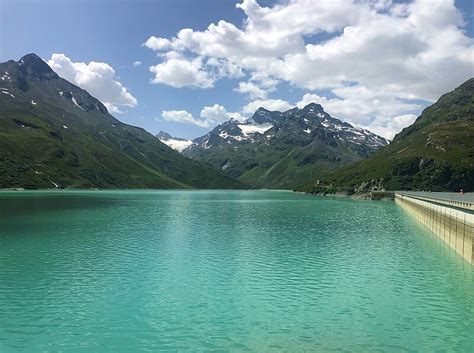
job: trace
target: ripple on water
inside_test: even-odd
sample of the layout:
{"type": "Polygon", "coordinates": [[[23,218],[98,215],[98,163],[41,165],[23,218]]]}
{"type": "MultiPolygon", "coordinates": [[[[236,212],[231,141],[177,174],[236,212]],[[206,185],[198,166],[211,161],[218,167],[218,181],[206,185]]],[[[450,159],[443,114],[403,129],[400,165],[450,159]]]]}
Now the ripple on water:
{"type": "Polygon", "coordinates": [[[58,351],[67,352],[154,352],[158,351],[195,352],[218,351],[247,352],[317,351],[358,352],[470,351],[474,344],[474,276],[472,268],[391,202],[362,202],[343,199],[310,197],[286,192],[180,191],[146,192],[112,192],[34,193],[30,196],[0,195],[0,210],[7,210],[8,216],[0,219],[0,352],[58,351]]]}

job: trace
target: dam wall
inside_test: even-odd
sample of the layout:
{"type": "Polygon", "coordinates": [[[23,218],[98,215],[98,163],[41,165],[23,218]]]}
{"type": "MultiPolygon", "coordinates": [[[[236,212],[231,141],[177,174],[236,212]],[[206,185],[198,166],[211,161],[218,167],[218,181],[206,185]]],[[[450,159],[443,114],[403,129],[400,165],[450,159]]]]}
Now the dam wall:
{"type": "Polygon", "coordinates": [[[472,265],[474,265],[474,217],[473,204],[468,202],[459,203],[449,200],[424,197],[399,193],[395,193],[395,202],[412,215],[420,222],[472,265]]]}

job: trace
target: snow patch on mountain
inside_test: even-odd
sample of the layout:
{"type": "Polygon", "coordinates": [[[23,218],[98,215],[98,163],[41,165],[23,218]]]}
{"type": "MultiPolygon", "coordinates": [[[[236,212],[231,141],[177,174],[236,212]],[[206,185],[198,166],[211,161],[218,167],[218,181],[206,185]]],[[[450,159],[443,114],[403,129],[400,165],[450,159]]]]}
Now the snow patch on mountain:
{"type": "Polygon", "coordinates": [[[3,75],[0,78],[3,81],[10,81],[12,80],[7,71],[5,71],[3,75]]]}
{"type": "Polygon", "coordinates": [[[231,165],[230,161],[227,161],[222,167],[222,168],[220,169],[225,170],[231,166],[231,165]]]}
{"type": "Polygon", "coordinates": [[[12,97],[13,98],[14,98],[16,97],[5,88],[1,88],[1,92],[12,97]]]}
{"type": "Polygon", "coordinates": [[[209,149],[220,148],[230,144],[237,146],[241,144],[267,144],[270,139],[275,136],[282,136],[286,134],[300,134],[304,132],[301,143],[310,143],[307,139],[336,139],[338,143],[350,148],[350,144],[363,146],[372,150],[387,144],[387,140],[367,130],[355,127],[338,119],[332,117],[326,113],[321,105],[312,102],[302,109],[294,108],[284,112],[270,111],[260,107],[252,117],[242,122],[232,119],[221,124],[205,135],[194,140],[192,146],[184,153],[192,155],[192,151],[200,148],[209,149]],[[325,133],[313,133],[318,130],[325,133]]]}
{"type": "Polygon", "coordinates": [[[179,152],[181,152],[188,147],[194,143],[190,140],[174,137],[167,133],[162,131],[160,131],[156,136],[159,140],[167,145],[171,148],[179,152]]]}
{"type": "MultiPolygon", "coordinates": [[[[74,96],[73,95],[71,99],[74,104],[82,110],[84,110],[78,103],[74,96]]],[[[72,95],[72,92],[71,93],[72,95]]]]}
{"type": "Polygon", "coordinates": [[[238,126],[245,136],[247,136],[256,133],[260,134],[264,134],[267,131],[273,127],[273,125],[271,124],[240,124],[238,126]]]}
{"type": "Polygon", "coordinates": [[[174,139],[162,140],[160,138],[160,141],[166,144],[173,149],[179,152],[181,152],[192,144],[192,141],[190,140],[178,140],[174,139]]]}

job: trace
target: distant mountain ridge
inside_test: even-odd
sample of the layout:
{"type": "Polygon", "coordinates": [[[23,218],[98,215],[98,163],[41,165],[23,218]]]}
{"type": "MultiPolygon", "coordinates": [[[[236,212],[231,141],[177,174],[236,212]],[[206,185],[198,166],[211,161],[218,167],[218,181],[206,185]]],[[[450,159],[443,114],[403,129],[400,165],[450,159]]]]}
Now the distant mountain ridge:
{"type": "Polygon", "coordinates": [[[188,147],[193,143],[192,140],[183,139],[183,138],[174,137],[167,133],[163,131],[160,131],[156,136],[159,140],[175,150],[179,152],[181,152],[188,147]]]}
{"type": "Polygon", "coordinates": [[[36,54],[28,54],[16,62],[12,60],[0,64],[0,188],[18,187],[33,188],[67,187],[86,188],[230,188],[243,187],[243,184],[201,163],[184,157],[164,144],[143,129],[122,123],[109,114],[105,106],[84,90],[61,78],[36,54]]]}
{"type": "Polygon", "coordinates": [[[351,191],[369,191],[373,189],[406,190],[458,191],[462,188],[466,191],[474,191],[474,77],[470,79],[452,91],[441,96],[437,102],[424,110],[414,123],[397,134],[392,142],[367,159],[338,171],[319,183],[314,179],[298,189],[303,191],[314,192],[324,192],[328,189],[344,188],[351,191]]]}
{"type": "Polygon", "coordinates": [[[386,139],[367,130],[355,127],[332,117],[319,104],[311,103],[301,109],[294,108],[284,112],[274,111],[259,108],[249,120],[241,121],[232,119],[221,124],[205,135],[193,140],[193,144],[183,150],[183,155],[208,163],[224,171],[229,175],[257,187],[276,188],[292,188],[314,177],[320,177],[333,170],[365,158],[389,142],[386,139]]]}

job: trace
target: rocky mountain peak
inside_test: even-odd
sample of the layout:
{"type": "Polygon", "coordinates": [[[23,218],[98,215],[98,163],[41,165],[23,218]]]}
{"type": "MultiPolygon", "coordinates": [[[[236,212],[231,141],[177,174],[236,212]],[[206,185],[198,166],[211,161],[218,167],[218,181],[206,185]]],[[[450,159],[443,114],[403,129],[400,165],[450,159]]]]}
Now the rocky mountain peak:
{"type": "Polygon", "coordinates": [[[291,140],[298,146],[304,146],[317,140],[325,144],[348,148],[364,156],[389,142],[385,139],[364,129],[354,127],[348,123],[332,117],[324,111],[323,107],[316,103],[311,103],[300,109],[295,107],[285,112],[271,111],[260,107],[249,120],[241,121],[229,120],[219,125],[207,134],[194,140],[186,153],[192,157],[194,151],[200,148],[205,150],[212,149],[220,150],[225,146],[237,147],[243,144],[266,145],[273,144],[274,138],[285,140],[291,136],[291,140]]]}
{"type": "Polygon", "coordinates": [[[299,117],[303,117],[308,118],[314,120],[326,121],[328,119],[333,119],[330,115],[325,112],[323,107],[319,104],[313,102],[313,103],[308,104],[304,107],[301,109],[297,109],[291,114],[299,117]]]}
{"type": "Polygon", "coordinates": [[[19,62],[26,64],[33,62],[44,62],[37,54],[33,53],[30,53],[25,55],[21,58],[20,58],[19,62]]]}
{"type": "Polygon", "coordinates": [[[314,102],[307,104],[302,110],[303,112],[307,112],[314,111],[324,112],[324,110],[322,106],[321,105],[314,102]]]}
{"type": "Polygon", "coordinates": [[[31,53],[22,57],[17,63],[21,72],[24,74],[33,78],[42,79],[54,79],[59,77],[50,67],[50,66],[37,55],[33,53],[31,53]]]}
{"type": "Polygon", "coordinates": [[[296,107],[284,112],[275,111],[259,108],[250,119],[238,122],[230,120],[221,124],[205,135],[193,140],[191,144],[182,151],[184,155],[209,163],[235,178],[241,178],[252,185],[263,187],[291,188],[304,182],[309,178],[322,175],[329,170],[352,163],[366,157],[388,143],[385,139],[364,129],[355,127],[336,118],[325,112],[322,106],[312,102],[301,109],[296,107]]]}
{"type": "Polygon", "coordinates": [[[260,107],[253,115],[250,120],[258,124],[264,124],[268,123],[273,124],[277,122],[281,121],[283,115],[281,112],[277,111],[271,111],[266,109],[262,107],[260,107]]]}
{"type": "Polygon", "coordinates": [[[169,140],[167,139],[172,139],[173,137],[168,133],[163,131],[159,131],[159,132],[156,136],[157,138],[161,140],[162,139],[169,140]]]}
{"type": "Polygon", "coordinates": [[[11,60],[0,64],[0,77],[2,91],[11,98],[15,99],[19,102],[28,102],[28,105],[34,105],[47,97],[48,104],[59,105],[67,104],[72,109],[85,112],[97,111],[105,115],[109,114],[106,108],[100,101],[93,97],[86,91],[78,87],[57,75],[46,62],[41,59],[38,55],[31,53],[24,56],[18,61],[11,60]],[[44,89],[45,84],[49,89],[44,89]],[[34,98],[32,94],[36,95],[34,98]],[[32,101],[36,103],[29,103],[32,101]]]}

